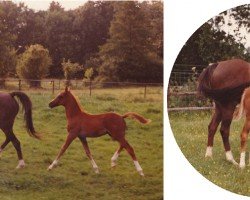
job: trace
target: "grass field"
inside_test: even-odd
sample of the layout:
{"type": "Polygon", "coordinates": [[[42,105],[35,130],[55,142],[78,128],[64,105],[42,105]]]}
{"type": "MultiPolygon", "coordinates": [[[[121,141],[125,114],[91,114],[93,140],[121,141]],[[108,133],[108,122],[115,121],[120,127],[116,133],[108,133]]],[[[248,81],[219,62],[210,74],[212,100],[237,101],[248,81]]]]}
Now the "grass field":
{"type": "MultiPolygon", "coordinates": [[[[100,170],[100,174],[95,174],[90,162],[85,154],[80,141],[75,140],[61,159],[59,166],[51,171],[46,170],[57,154],[66,137],[66,118],[62,107],[55,108],[51,110],[48,106],[49,101],[55,96],[48,92],[26,92],[31,97],[33,104],[33,118],[36,129],[42,133],[43,137],[42,142],[29,137],[24,128],[23,116],[19,113],[15,123],[14,131],[21,142],[24,156],[27,166],[23,169],[19,170],[15,170],[17,163],[17,156],[12,144],[8,145],[2,155],[0,161],[0,192],[1,200],[5,200],[14,199],[19,200],[38,199],[105,199],[154,200],[163,199],[163,113],[162,88],[154,90],[149,90],[146,101],[143,97],[143,94],[136,92],[132,89],[107,90],[103,89],[95,92],[92,97],[79,91],[75,91],[84,109],[93,114],[111,111],[122,113],[129,111],[133,111],[141,114],[147,118],[151,119],[152,123],[146,126],[140,124],[133,120],[126,119],[128,128],[126,137],[133,147],[145,174],[144,178],[139,175],[136,170],[132,161],[127,152],[123,151],[118,159],[117,165],[114,169],[110,169],[110,159],[118,147],[118,143],[111,140],[109,136],[88,139],[90,149],[100,170]]],[[[0,134],[0,141],[4,141],[4,134],[0,134]]]]}
{"type": "MultiPolygon", "coordinates": [[[[206,158],[204,157],[206,148],[207,136],[207,127],[210,121],[212,111],[192,111],[190,112],[182,112],[176,113],[173,112],[169,114],[170,122],[174,135],[179,146],[185,156],[192,165],[205,177],[209,180],[221,187],[230,191],[236,193],[243,195],[250,196],[250,167],[248,166],[243,170],[242,170],[226,161],[225,156],[224,149],[221,137],[219,132],[216,133],[213,151],[213,159],[206,158]]],[[[240,152],[240,133],[243,126],[243,120],[237,122],[233,122],[231,127],[230,138],[231,146],[233,154],[237,162],[239,162],[240,152]]],[[[246,162],[248,163],[248,153],[246,162]]]]}

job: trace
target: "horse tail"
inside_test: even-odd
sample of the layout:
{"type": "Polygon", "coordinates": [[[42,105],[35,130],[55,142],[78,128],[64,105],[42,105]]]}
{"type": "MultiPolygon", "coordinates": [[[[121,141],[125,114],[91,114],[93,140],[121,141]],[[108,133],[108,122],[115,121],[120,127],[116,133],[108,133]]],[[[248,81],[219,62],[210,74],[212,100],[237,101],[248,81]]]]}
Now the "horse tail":
{"type": "Polygon", "coordinates": [[[197,89],[199,94],[200,94],[206,97],[213,98],[213,89],[211,87],[211,79],[214,69],[217,67],[218,63],[215,63],[208,66],[208,67],[203,70],[198,79],[198,87],[197,89]]]}
{"type": "Polygon", "coordinates": [[[32,103],[30,99],[25,93],[21,92],[13,92],[9,94],[14,98],[16,96],[18,98],[22,105],[24,110],[24,117],[26,124],[26,129],[30,136],[34,137],[35,138],[40,139],[40,137],[35,130],[33,125],[32,114],[32,103]]]}
{"type": "Polygon", "coordinates": [[[237,109],[234,113],[233,118],[233,119],[237,121],[241,119],[244,114],[245,116],[245,110],[244,103],[246,95],[246,91],[247,91],[246,89],[243,93],[242,98],[241,96],[241,101],[238,108],[237,109]]]}
{"type": "Polygon", "coordinates": [[[148,124],[152,121],[149,119],[147,119],[140,115],[136,113],[132,112],[129,112],[121,116],[124,118],[127,118],[128,117],[136,120],[140,122],[140,123],[147,124],[148,124]]]}

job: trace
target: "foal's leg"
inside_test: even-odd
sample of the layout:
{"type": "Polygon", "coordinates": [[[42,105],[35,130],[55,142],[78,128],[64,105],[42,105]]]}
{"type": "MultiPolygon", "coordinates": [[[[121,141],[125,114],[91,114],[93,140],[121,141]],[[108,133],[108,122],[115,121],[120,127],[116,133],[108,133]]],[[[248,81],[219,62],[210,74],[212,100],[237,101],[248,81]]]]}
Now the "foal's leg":
{"type": "Polygon", "coordinates": [[[205,157],[212,157],[212,152],[214,137],[215,134],[219,124],[221,121],[221,112],[220,108],[218,104],[215,104],[215,113],[214,113],[211,121],[208,127],[208,136],[207,147],[205,157]]]}
{"type": "Polygon", "coordinates": [[[139,163],[140,162],[138,162],[133,149],[131,145],[130,147],[130,145],[124,138],[122,141],[121,139],[121,143],[120,141],[122,147],[125,148],[132,158],[137,171],[138,171],[138,173],[142,176],[144,176],[143,170],[142,169],[139,163]]]}
{"type": "Polygon", "coordinates": [[[25,162],[24,162],[22,154],[20,141],[17,139],[13,132],[13,130],[8,130],[10,131],[6,132],[6,135],[8,135],[10,141],[11,141],[17,152],[18,157],[19,161],[19,162],[16,168],[18,169],[20,168],[24,168],[25,166],[25,162]]]}
{"type": "Polygon", "coordinates": [[[222,107],[222,119],[221,126],[220,130],[224,146],[226,154],[226,159],[230,162],[236,165],[238,165],[238,164],[234,159],[231,150],[229,140],[230,126],[232,121],[233,115],[236,105],[230,104],[227,105],[222,107]]]}
{"type": "Polygon", "coordinates": [[[240,162],[239,166],[241,169],[245,168],[245,158],[247,143],[248,134],[250,129],[250,118],[248,118],[250,117],[246,118],[245,122],[241,135],[241,147],[240,162]]]}
{"type": "Polygon", "coordinates": [[[69,133],[66,140],[64,144],[61,148],[61,149],[56,158],[48,168],[48,170],[50,170],[55,166],[57,165],[60,158],[67,149],[72,142],[76,137],[75,135],[69,133]]]}
{"type": "Polygon", "coordinates": [[[92,165],[95,172],[96,173],[97,173],[98,175],[99,171],[98,167],[93,158],[89,149],[88,144],[86,138],[81,138],[79,137],[80,140],[83,146],[86,153],[86,154],[90,160],[92,165]]]}
{"type": "Polygon", "coordinates": [[[114,154],[111,159],[111,167],[115,167],[116,165],[116,161],[119,156],[120,152],[121,152],[123,148],[120,144],[120,146],[114,154]]]}

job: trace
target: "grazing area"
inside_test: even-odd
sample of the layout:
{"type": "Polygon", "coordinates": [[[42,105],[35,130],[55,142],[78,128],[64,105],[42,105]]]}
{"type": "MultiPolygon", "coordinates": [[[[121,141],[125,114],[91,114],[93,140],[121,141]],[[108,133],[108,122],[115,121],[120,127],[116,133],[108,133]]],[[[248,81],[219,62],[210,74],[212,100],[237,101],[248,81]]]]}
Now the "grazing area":
{"type": "MultiPolygon", "coordinates": [[[[206,178],[214,183],[219,186],[230,191],[243,195],[250,196],[249,184],[250,186],[250,166],[245,166],[247,167],[243,170],[227,161],[225,156],[223,144],[221,141],[221,136],[218,130],[216,133],[214,142],[213,153],[213,158],[205,158],[206,145],[207,141],[207,128],[211,118],[212,111],[191,111],[187,112],[170,112],[169,115],[171,127],[176,140],[181,150],[192,166],[206,178]]],[[[236,161],[239,162],[240,156],[240,135],[243,125],[244,120],[239,121],[234,121],[231,126],[230,137],[230,142],[233,154],[236,161]]],[[[246,163],[248,165],[248,153],[246,163]]]]}
{"type": "MultiPolygon", "coordinates": [[[[110,164],[110,160],[119,145],[107,135],[97,138],[87,138],[91,152],[100,170],[100,174],[95,173],[88,158],[85,153],[81,143],[78,139],[74,141],[60,160],[59,165],[51,171],[47,171],[48,166],[52,163],[60,148],[63,144],[67,135],[66,131],[66,118],[63,106],[51,110],[47,105],[57,94],[52,95],[50,91],[24,91],[31,99],[33,103],[33,117],[34,125],[38,132],[42,132],[42,140],[40,141],[32,138],[26,133],[22,113],[19,111],[14,127],[14,131],[21,143],[24,159],[26,163],[26,167],[19,170],[15,169],[18,160],[14,147],[10,143],[2,153],[0,161],[0,186],[1,200],[14,199],[22,200],[35,199],[97,199],[141,199],[154,200],[163,199],[163,101],[162,88],[149,88],[146,99],[143,95],[143,87],[140,92],[137,88],[109,89],[99,89],[94,91],[91,97],[88,95],[88,91],[72,91],[79,99],[80,103],[85,111],[94,114],[113,111],[122,114],[131,111],[136,112],[152,120],[152,122],[146,126],[138,123],[130,119],[126,119],[127,127],[126,137],[134,149],[138,159],[144,171],[145,177],[141,177],[137,172],[131,158],[126,151],[123,150],[118,158],[116,167],[111,169],[110,164]]],[[[1,132],[0,137],[0,142],[4,141],[5,137],[1,132]]]]}

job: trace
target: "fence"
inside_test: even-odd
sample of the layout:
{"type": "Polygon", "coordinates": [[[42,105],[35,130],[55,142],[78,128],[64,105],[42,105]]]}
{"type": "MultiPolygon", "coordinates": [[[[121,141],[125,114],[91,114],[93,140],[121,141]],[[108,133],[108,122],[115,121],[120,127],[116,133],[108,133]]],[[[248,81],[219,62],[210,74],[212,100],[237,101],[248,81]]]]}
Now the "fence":
{"type": "Polygon", "coordinates": [[[171,73],[169,81],[168,90],[168,111],[176,111],[197,110],[205,110],[213,108],[212,101],[211,101],[197,94],[197,80],[202,70],[201,65],[197,65],[200,67],[197,71],[197,66],[193,66],[189,65],[190,69],[185,68],[185,70],[175,70],[179,68],[177,67],[179,66],[172,68],[174,69],[171,73]]]}
{"type": "Polygon", "coordinates": [[[89,81],[77,80],[73,80],[67,81],[69,80],[55,79],[32,80],[10,79],[0,79],[0,88],[3,90],[26,90],[43,91],[51,91],[52,95],[57,91],[63,90],[65,87],[65,85],[69,85],[72,90],[81,90],[87,92],[91,97],[93,93],[99,89],[111,89],[136,88],[138,89],[138,93],[146,99],[148,95],[152,93],[152,90],[158,90],[154,92],[162,95],[162,91],[163,83],[144,83],[122,82],[99,82],[89,81]]]}

